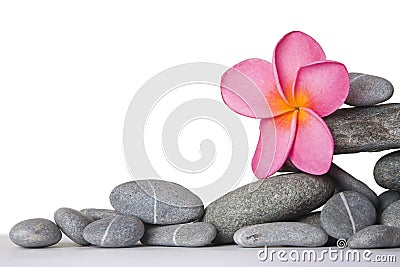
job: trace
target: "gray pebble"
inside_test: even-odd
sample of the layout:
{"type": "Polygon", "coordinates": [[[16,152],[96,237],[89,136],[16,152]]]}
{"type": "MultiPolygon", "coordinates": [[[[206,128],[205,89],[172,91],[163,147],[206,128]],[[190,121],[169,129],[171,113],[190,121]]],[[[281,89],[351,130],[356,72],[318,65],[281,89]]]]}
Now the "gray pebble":
{"type": "Polygon", "coordinates": [[[338,110],[332,114],[324,118],[324,120],[331,131],[334,141],[334,154],[381,151],[396,148],[400,148],[400,121],[399,117],[400,111],[400,104],[383,104],[370,107],[348,108],[338,110]]]}
{"type": "Polygon", "coordinates": [[[213,243],[220,244],[233,243],[233,235],[236,231],[245,226],[270,222],[288,220],[293,220],[306,214],[324,204],[334,192],[334,186],[332,180],[326,176],[315,176],[303,173],[295,173],[276,176],[263,180],[258,181],[241,187],[228,193],[211,203],[206,209],[202,221],[213,224],[217,230],[217,236],[213,243]]]}
{"type": "Polygon", "coordinates": [[[291,246],[314,247],[322,246],[327,242],[328,238],[327,234],[319,227],[316,227],[309,224],[297,222],[275,222],[269,223],[248,226],[244,227],[235,232],[234,237],[235,243],[241,246],[246,247],[279,246],[291,246]]]}
{"type": "Polygon", "coordinates": [[[374,177],[376,182],[382,187],[389,189],[396,190],[400,190],[400,151],[395,151],[384,156],[378,160],[375,166],[374,171],[374,177]]]}
{"type": "Polygon", "coordinates": [[[114,210],[106,209],[99,209],[89,208],[87,209],[82,209],[81,212],[86,215],[90,217],[94,220],[97,220],[102,219],[107,217],[120,215],[122,214],[114,210]]]}
{"type": "Polygon", "coordinates": [[[37,218],[35,219],[31,219],[20,222],[13,227],[10,231],[9,236],[12,242],[17,245],[22,247],[29,248],[40,248],[49,246],[53,245],[57,243],[61,240],[62,235],[59,229],[56,224],[49,220],[41,218],[37,218]]]}
{"type": "Polygon", "coordinates": [[[391,226],[400,227],[400,200],[393,203],[385,209],[382,213],[380,218],[380,222],[381,224],[391,226]]]}
{"type": "Polygon", "coordinates": [[[382,212],[389,206],[393,203],[399,200],[400,200],[400,192],[392,190],[389,190],[384,192],[377,198],[379,198],[379,202],[380,206],[379,209],[380,213],[382,212]]]}
{"type": "Polygon", "coordinates": [[[395,227],[391,226],[381,225],[372,225],[361,230],[355,234],[350,237],[348,241],[348,247],[355,249],[380,248],[387,248],[400,247],[400,228],[395,227]]]}
{"type": "MultiPolygon", "coordinates": [[[[305,215],[301,217],[296,220],[298,222],[309,224],[315,227],[319,227],[319,228],[323,229],[321,223],[320,217],[321,213],[321,211],[316,211],[305,215]]],[[[335,246],[337,243],[337,239],[330,236],[328,236],[328,241],[323,245],[328,246],[335,246]]]]}
{"type": "Polygon", "coordinates": [[[211,243],[215,237],[217,233],[217,231],[213,225],[208,223],[200,222],[193,223],[181,224],[176,225],[158,226],[149,226],[146,230],[144,235],[141,241],[144,245],[168,246],[183,247],[194,247],[205,246],[211,243]]]}
{"type": "Polygon", "coordinates": [[[379,203],[378,198],[375,192],[370,189],[366,184],[359,180],[354,177],[336,165],[336,164],[332,163],[331,167],[327,174],[329,176],[332,178],[335,184],[335,188],[337,192],[348,191],[354,191],[362,194],[369,198],[369,199],[374,205],[377,209],[379,207],[379,203]]]}
{"type": "Polygon", "coordinates": [[[344,191],[333,196],[324,206],[321,213],[321,223],[324,230],[331,236],[338,239],[346,239],[360,230],[368,226],[373,225],[376,221],[376,211],[374,206],[368,198],[362,194],[352,191],[344,191]]]}
{"type": "Polygon", "coordinates": [[[84,228],[95,220],[85,215],[79,211],[69,208],[61,208],[56,210],[54,214],[54,219],[56,223],[64,234],[77,244],[85,246],[90,244],[82,236],[84,228]]]}
{"type": "Polygon", "coordinates": [[[161,180],[151,179],[133,181],[122,184],[113,189],[110,195],[110,201],[112,206],[119,212],[123,214],[136,216],[144,222],[147,223],[161,225],[185,223],[193,221],[200,218],[204,212],[204,207],[201,199],[196,195],[186,188],[178,184],[161,180]]]}
{"type": "Polygon", "coordinates": [[[391,98],[394,92],[394,88],[392,84],[387,80],[383,78],[371,75],[364,74],[360,73],[349,73],[350,81],[350,88],[348,96],[345,102],[346,104],[354,106],[371,106],[385,101],[391,98]]]}
{"type": "Polygon", "coordinates": [[[110,216],[96,221],[90,224],[84,229],[83,234],[84,239],[91,244],[102,247],[129,247],[135,245],[142,237],[144,233],[144,224],[137,218],[133,216],[119,215],[115,216],[110,216]]]}

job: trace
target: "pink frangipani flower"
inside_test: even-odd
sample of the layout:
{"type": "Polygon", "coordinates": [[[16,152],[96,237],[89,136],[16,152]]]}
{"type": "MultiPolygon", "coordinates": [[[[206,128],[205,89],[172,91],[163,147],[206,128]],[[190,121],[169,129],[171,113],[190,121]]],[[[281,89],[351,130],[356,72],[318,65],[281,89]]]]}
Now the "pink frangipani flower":
{"type": "Polygon", "coordinates": [[[313,38],[302,32],[291,32],[284,36],[275,47],[272,64],[262,59],[250,59],[242,61],[225,72],[221,79],[221,91],[224,102],[234,111],[245,116],[261,119],[259,141],[252,162],[252,168],[255,175],[259,178],[266,178],[278,171],[288,158],[298,169],[311,174],[320,175],[324,174],[329,170],[332,160],[334,149],[334,143],[332,134],[322,118],[336,111],[344,102],[349,92],[349,76],[346,68],[343,64],[333,61],[327,61],[324,52],[320,46],[313,38]]]}

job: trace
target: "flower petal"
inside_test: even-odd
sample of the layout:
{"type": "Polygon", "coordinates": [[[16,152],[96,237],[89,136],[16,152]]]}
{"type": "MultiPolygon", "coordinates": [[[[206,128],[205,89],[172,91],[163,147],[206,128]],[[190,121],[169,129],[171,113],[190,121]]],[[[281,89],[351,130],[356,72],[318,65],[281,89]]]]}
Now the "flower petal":
{"type": "Polygon", "coordinates": [[[334,142],[330,130],[322,119],[315,113],[311,110],[306,108],[301,108],[298,117],[298,122],[295,140],[289,157],[292,163],[300,170],[311,174],[318,175],[324,174],[329,170],[332,160],[334,148],[334,142]]]}
{"type": "Polygon", "coordinates": [[[285,99],[282,98],[276,87],[271,63],[268,62],[261,59],[249,59],[239,63],[224,73],[221,79],[221,94],[226,105],[236,112],[242,115],[254,118],[270,118],[284,113],[291,110],[285,99]]]}
{"type": "Polygon", "coordinates": [[[279,170],[286,160],[291,149],[295,135],[298,110],[270,119],[262,119],[260,125],[260,135],[257,147],[252,162],[252,168],[255,175],[261,179],[266,178],[279,170]]]}
{"type": "Polygon", "coordinates": [[[317,61],[322,61],[326,59],[324,51],[321,47],[313,38],[306,34],[298,31],[286,34],[278,43],[275,48],[273,58],[273,66],[275,78],[287,100],[290,104],[294,103],[293,94],[292,90],[298,69],[301,67],[317,61]]]}
{"type": "Polygon", "coordinates": [[[321,117],[327,116],[335,111],[343,104],[347,97],[349,92],[349,76],[346,68],[342,63],[331,61],[324,61],[311,64],[300,68],[297,75],[294,88],[294,93],[296,104],[296,106],[310,108],[321,117]]]}

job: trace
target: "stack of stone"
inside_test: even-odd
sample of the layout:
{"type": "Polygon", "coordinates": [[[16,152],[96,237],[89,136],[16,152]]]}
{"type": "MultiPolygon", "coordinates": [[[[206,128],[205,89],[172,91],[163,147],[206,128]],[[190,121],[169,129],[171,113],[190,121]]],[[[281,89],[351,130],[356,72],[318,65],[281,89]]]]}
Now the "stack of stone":
{"type": "MultiPolygon", "coordinates": [[[[136,245],[139,239],[143,245],[176,246],[205,246],[211,243],[220,245],[235,243],[244,247],[277,246],[305,246],[310,247],[335,245],[338,240],[346,240],[351,248],[400,247],[400,151],[391,153],[381,158],[376,164],[374,171],[375,180],[381,186],[389,190],[378,196],[365,184],[334,164],[326,175],[318,176],[302,173],[287,161],[281,171],[289,173],[258,181],[241,187],[226,194],[213,202],[205,209],[200,198],[184,187],[170,182],[151,179],[128,182],[114,188],[110,195],[110,201],[115,210],[86,209],[79,211],[68,208],[57,209],[54,216],[55,223],[45,219],[32,219],[18,223],[10,230],[10,238],[15,244],[25,247],[46,247],[57,243],[61,238],[61,231],[73,241],[81,245],[94,245],[102,247],[128,247],[136,245]],[[322,207],[321,211],[314,210],[322,207]]],[[[400,147],[400,104],[378,104],[389,99],[393,93],[393,86],[387,80],[374,76],[355,73],[350,73],[351,89],[346,103],[356,107],[341,109],[324,119],[335,139],[335,154],[381,151],[400,147]]]]}

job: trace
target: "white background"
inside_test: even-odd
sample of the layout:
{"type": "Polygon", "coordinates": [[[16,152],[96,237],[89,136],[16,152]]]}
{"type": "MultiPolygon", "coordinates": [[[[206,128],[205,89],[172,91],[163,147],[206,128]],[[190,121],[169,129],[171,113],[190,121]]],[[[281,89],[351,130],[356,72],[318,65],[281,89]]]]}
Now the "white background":
{"type": "MultiPolygon", "coordinates": [[[[229,66],[247,58],[256,57],[270,60],[275,43],[286,33],[293,30],[301,30],[313,36],[323,46],[328,58],[342,62],[351,70],[385,77],[393,83],[396,90],[391,102],[400,102],[399,48],[400,44],[398,29],[400,18],[396,1],[244,1],[237,3],[230,1],[197,1],[196,5],[185,1],[123,1],[0,1],[0,204],[1,209],[0,232],[4,234],[18,221],[34,217],[52,218],[54,210],[63,206],[79,209],[87,207],[109,207],[108,196],[113,186],[131,179],[124,161],[122,136],[125,113],[132,98],[140,86],[157,73],[175,65],[198,61],[219,63],[229,66]]],[[[374,183],[372,172],[376,160],[388,152],[335,156],[334,161],[379,193],[384,191],[374,183]]],[[[193,125],[181,142],[182,151],[190,160],[198,157],[198,150],[189,137],[204,126],[193,125]]],[[[243,118],[248,134],[251,159],[258,137],[258,121],[243,118]]],[[[207,88],[210,98],[219,100],[219,92],[213,88],[207,88]]],[[[224,161],[229,154],[222,151],[217,154],[224,161]]],[[[243,181],[254,179],[249,171],[243,181]]],[[[215,142],[222,139],[217,129],[215,142]]],[[[216,166],[216,173],[222,166],[216,166]]]]}

